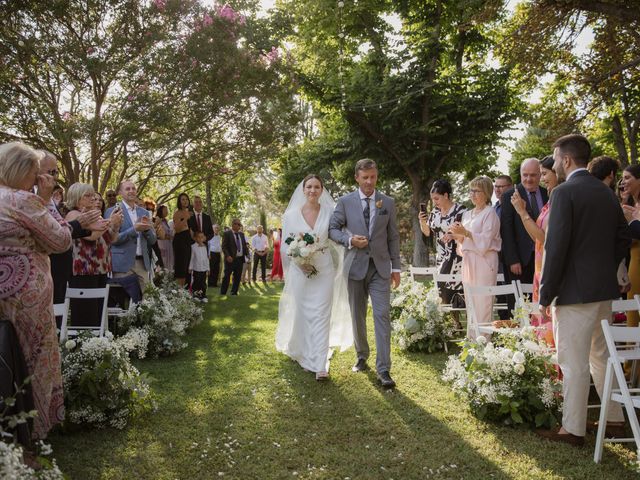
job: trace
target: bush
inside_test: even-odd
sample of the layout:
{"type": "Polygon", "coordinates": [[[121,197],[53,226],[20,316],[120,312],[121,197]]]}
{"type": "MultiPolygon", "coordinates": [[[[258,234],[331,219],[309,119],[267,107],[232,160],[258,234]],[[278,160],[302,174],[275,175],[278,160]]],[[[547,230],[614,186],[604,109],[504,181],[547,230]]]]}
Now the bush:
{"type": "Polygon", "coordinates": [[[539,343],[533,328],[528,328],[494,334],[495,342],[488,342],[485,337],[480,337],[475,341],[466,340],[459,355],[449,357],[442,378],[452,385],[453,390],[468,402],[472,411],[478,418],[495,421],[510,425],[525,424],[532,426],[551,428],[557,424],[561,407],[561,383],[545,343],[539,343]]]}
{"type": "Polygon", "coordinates": [[[62,372],[64,385],[65,403],[68,421],[73,424],[86,424],[98,427],[109,426],[120,429],[124,428],[130,419],[136,415],[154,408],[147,379],[131,363],[129,356],[130,349],[137,348],[131,336],[114,340],[111,333],[104,337],[95,337],[87,331],[75,339],[66,341],[62,348],[62,372]]]}
{"type": "Polygon", "coordinates": [[[453,323],[449,315],[442,312],[440,308],[440,299],[438,289],[434,286],[429,288],[422,283],[412,281],[409,275],[403,274],[399,288],[392,292],[391,310],[392,330],[395,341],[402,350],[431,352],[443,349],[446,342],[451,339],[454,333],[453,323]]]}

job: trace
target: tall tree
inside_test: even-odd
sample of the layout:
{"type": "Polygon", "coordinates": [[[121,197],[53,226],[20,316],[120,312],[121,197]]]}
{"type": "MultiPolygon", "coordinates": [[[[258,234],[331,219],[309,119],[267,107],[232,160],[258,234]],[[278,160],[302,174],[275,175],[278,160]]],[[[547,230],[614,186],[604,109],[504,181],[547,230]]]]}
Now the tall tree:
{"type": "Polygon", "coordinates": [[[427,259],[417,220],[418,205],[428,196],[430,184],[437,178],[453,172],[463,172],[469,176],[488,171],[496,159],[495,148],[502,132],[514,118],[518,103],[509,83],[509,72],[486,59],[493,45],[492,28],[503,12],[479,0],[404,0],[399,2],[380,0],[361,0],[357,2],[337,2],[330,0],[283,0],[278,3],[278,18],[294,47],[296,74],[305,95],[314,102],[317,111],[330,119],[327,139],[315,141],[317,147],[326,147],[322,154],[341,181],[346,182],[353,177],[352,164],[359,158],[367,156],[378,160],[381,177],[408,186],[412,193],[411,199],[415,246],[413,260],[414,265],[424,265],[427,259]]]}
{"type": "MultiPolygon", "coordinates": [[[[3,20],[0,31],[0,136],[5,140],[18,139],[52,151],[60,158],[66,184],[80,181],[91,182],[100,192],[127,177],[135,177],[144,189],[149,182],[167,186],[168,191],[188,188],[216,175],[248,168],[289,140],[291,91],[281,83],[279,58],[264,41],[259,20],[245,17],[226,4],[206,8],[196,0],[53,0],[49,2],[3,2],[0,11],[3,20]]],[[[248,7],[257,2],[240,2],[248,7]]]]}

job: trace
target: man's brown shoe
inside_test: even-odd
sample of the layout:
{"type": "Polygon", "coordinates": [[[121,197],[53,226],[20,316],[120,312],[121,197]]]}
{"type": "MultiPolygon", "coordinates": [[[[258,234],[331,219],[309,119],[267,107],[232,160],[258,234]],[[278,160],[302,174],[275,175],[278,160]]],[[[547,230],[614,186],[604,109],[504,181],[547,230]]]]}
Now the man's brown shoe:
{"type": "MultiPolygon", "coordinates": [[[[605,435],[606,438],[625,438],[627,435],[624,423],[614,423],[608,422],[606,426],[605,435]]],[[[588,421],[586,428],[587,432],[597,434],[598,428],[598,422],[588,421]]]]}
{"type": "Polygon", "coordinates": [[[585,442],[584,437],[574,435],[569,433],[563,434],[559,433],[559,428],[555,428],[557,429],[549,430],[538,429],[534,431],[539,437],[545,438],[551,441],[560,442],[566,443],[576,447],[583,446],[585,442]]]}

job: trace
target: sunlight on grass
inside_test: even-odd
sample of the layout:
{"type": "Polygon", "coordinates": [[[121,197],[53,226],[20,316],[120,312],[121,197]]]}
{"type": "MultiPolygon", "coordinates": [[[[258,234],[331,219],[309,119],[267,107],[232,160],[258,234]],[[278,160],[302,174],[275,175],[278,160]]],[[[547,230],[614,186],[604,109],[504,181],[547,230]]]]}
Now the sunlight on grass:
{"type": "Polygon", "coordinates": [[[596,466],[591,460],[594,440],[591,436],[585,449],[547,443],[526,430],[503,427],[478,421],[439,378],[447,356],[441,352],[433,355],[393,352],[393,374],[400,387],[393,393],[378,388],[374,373],[354,374],[349,370],[354,360],[353,350],[333,355],[330,382],[318,382],[291,360],[275,351],[274,342],[280,285],[242,289],[238,297],[222,297],[210,291],[211,302],[205,307],[209,319],[190,332],[188,348],[173,357],[136,362],[139,368],[157,379],[153,386],[159,405],[158,411],[138,419],[124,432],[110,430],[88,431],[52,435],[51,439],[58,462],[71,479],[282,479],[506,479],[519,478],[632,479],[638,475],[628,466],[635,456],[626,446],[606,446],[603,464],[596,466]]]}

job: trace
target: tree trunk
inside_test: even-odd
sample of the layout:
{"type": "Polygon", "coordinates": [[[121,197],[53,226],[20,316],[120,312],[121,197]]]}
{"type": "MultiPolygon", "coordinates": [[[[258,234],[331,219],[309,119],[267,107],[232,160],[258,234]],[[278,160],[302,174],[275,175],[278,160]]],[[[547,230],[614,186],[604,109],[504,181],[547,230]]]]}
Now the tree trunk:
{"type": "Polygon", "coordinates": [[[412,195],[411,207],[412,227],[414,240],[414,244],[412,265],[418,267],[428,266],[429,262],[429,252],[427,246],[423,240],[423,235],[421,231],[418,218],[419,204],[426,201],[427,189],[428,182],[422,182],[419,174],[411,175],[412,195]]]}
{"type": "Polygon", "coordinates": [[[218,219],[214,218],[213,219],[212,201],[212,197],[211,176],[207,176],[205,183],[205,196],[206,206],[207,210],[212,217],[212,223],[218,223],[218,219]]]}
{"type": "Polygon", "coordinates": [[[629,165],[629,160],[626,149],[625,141],[622,124],[619,115],[614,115],[612,119],[612,131],[615,145],[618,156],[621,163],[622,169],[629,165]]]}

